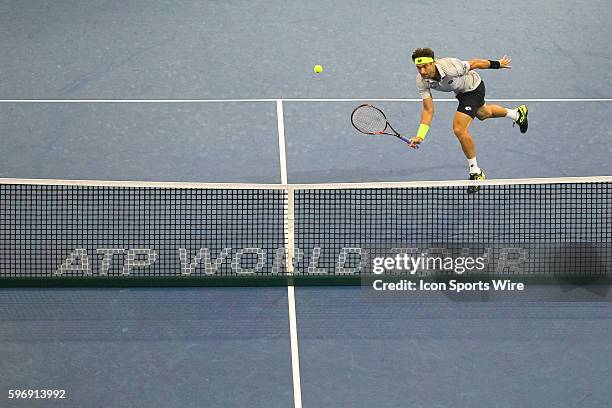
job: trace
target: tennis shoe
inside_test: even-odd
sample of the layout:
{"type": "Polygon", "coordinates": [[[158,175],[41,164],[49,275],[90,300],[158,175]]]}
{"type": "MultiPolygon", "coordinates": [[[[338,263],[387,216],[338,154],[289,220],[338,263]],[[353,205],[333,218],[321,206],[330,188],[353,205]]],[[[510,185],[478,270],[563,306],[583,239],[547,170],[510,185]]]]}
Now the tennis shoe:
{"type": "MultiPolygon", "coordinates": [[[[480,173],[471,173],[469,177],[469,180],[485,180],[486,178],[484,171],[481,169],[480,173]]],[[[468,186],[467,191],[468,194],[473,194],[479,191],[481,187],[482,186],[476,185],[474,186],[468,186]]]]}
{"type": "Polygon", "coordinates": [[[519,116],[518,120],[514,121],[513,126],[518,123],[521,134],[522,133],[526,133],[528,129],[528,121],[527,117],[528,113],[528,109],[526,105],[521,105],[516,108],[517,112],[518,110],[519,116]]]}

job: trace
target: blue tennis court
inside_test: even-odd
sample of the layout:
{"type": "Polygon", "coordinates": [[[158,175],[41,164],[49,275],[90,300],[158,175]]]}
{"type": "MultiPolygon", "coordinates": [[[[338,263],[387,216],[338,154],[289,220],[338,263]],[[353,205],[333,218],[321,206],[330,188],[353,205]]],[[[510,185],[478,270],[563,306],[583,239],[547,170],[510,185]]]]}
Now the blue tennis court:
{"type": "MultiPolygon", "coordinates": [[[[522,136],[507,119],[476,121],[470,127],[477,143],[479,162],[491,179],[612,176],[612,89],[609,70],[612,6],[601,0],[582,5],[519,1],[501,5],[477,0],[458,8],[452,3],[429,8],[416,1],[362,2],[134,1],[0,2],[0,135],[0,178],[205,183],[373,183],[465,179],[468,167],[451,127],[457,100],[435,93],[436,113],[427,142],[417,152],[390,137],[379,139],[358,134],[349,121],[353,107],[369,101],[382,108],[400,133],[412,134],[418,128],[421,106],[410,55],[416,47],[429,46],[442,55],[465,59],[513,57],[513,70],[481,71],[487,86],[487,101],[505,106],[529,105],[530,132],[522,136]],[[321,75],[311,72],[317,62],[326,68],[321,75]]],[[[147,407],[324,407],[609,406],[612,350],[612,298],[605,286],[533,286],[525,296],[427,294],[379,297],[357,286],[133,288],[0,288],[0,405],[10,407],[64,406],[147,407]],[[65,400],[9,398],[9,390],[65,390],[65,400]]],[[[609,219],[609,201],[602,202],[600,217],[609,219]]]]}

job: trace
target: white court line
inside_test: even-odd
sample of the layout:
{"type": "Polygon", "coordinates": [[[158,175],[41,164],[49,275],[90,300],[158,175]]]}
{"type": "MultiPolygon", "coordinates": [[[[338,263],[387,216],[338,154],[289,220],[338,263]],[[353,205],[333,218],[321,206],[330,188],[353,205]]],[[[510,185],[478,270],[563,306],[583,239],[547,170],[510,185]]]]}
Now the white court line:
{"type": "Polygon", "coordinates": [[[291,352],[292,372],[293,376],[294,404],[295,408],[302,408],[301,385],[298,347],[297,326],[295,299],[295,289],[293,285],[288,285],[288,300],[289,314],[290,334],[291,352]]]}
{"type": "Polygon", "coordinates": [[[284,117],[283,106],[282,100],[276,100],[277,116],[277,120],[279,140],[280,167],[281,175],[281,184],[287,184],[286,156],[285,147],[284,117]]]}
{"type": "MultiPolygon", "coordinates": [[[[360,102],[364,101],[385,102],[422,102],[420,98],[403,99],[385,98],[362,98],[358,99],[354,98],[348,99],[324,98],[319,99],[297,98],[287,98],[285,99],[12,99],[0,100],[0,103],[108,103],[110,104],[115,103],[119,104],[124,103],[149,103],[153,104],[172,103],[225,103],[248,102],[276,102],[280,101],[287,102],[360,102]]],[[[515,99],[486,99],[490,102],[612,102],[612,98],[537,98],[515,99]]],[[[434,99],[435,102],[457,102],[456,99],[445,98],[447,99],[434,99]]]]}
{"type": "MultiPolygon", "coordinates": [[[[296,310],[295,303],[295,289],[293,285],[288,285],[287,288],[290,340],[293,389],[294,401],[295,408],[301,408],[302,406],[298,343],[296,310]]],[[[292,275],[293,269],[293,200],[293,190],[289,188],[286,189],[288,195],[287,206],[285,217],[285,237],[287,244],[286,264],[288,273],[292,275]]],[[[284,123],[283,100],[276,100],[279,141],[279,148],[281,179],[281,183],[286,186],[287,182],[286,157],[285,144],[284,123]]]]}

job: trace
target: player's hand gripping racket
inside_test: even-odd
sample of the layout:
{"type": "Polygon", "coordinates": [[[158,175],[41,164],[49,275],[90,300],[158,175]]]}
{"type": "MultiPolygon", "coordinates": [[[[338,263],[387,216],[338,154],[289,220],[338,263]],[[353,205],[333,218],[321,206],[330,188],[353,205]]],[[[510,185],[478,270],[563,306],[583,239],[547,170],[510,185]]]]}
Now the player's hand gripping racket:
{"type": "Polygon", "coordinates": [[[368,104],[363,104],[354,109],[351,116],[351,120],[352,124],[359,132],[370,135],[390,135],[398,138],[406,143],[411,144],[410,140],[403,137],[389,124],[385,115],[380,109],[368,104]]]}

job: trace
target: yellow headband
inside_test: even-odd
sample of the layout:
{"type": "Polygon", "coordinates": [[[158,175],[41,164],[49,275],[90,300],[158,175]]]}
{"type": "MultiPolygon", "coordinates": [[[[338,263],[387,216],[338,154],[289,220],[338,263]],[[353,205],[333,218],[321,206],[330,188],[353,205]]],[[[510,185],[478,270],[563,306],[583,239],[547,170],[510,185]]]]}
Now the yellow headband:
{"type": "Polygon", "coordinates": [[[434,58],[428,57],[419,57],[414,60],[415,65],[420,65],[434,62],[435,60],[434,58]]]}

